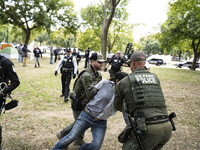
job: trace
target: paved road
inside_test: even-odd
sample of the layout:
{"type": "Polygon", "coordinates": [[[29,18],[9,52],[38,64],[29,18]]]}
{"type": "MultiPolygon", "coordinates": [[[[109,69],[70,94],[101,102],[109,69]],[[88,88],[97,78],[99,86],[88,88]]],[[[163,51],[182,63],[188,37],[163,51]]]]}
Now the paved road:
{"type": "MultiPolygon", "coordinates": [[[[157,67],[170,68],[181,69],[190,70],[190,69],[186,67],[178,68],[174,65],[175,66],[169,65],[164,65],[158,66],[150,64],[149,66],[152,67],[157,67]]],[[[196,68],[196,71],[200,71],[200,68],[196,68]]]]}

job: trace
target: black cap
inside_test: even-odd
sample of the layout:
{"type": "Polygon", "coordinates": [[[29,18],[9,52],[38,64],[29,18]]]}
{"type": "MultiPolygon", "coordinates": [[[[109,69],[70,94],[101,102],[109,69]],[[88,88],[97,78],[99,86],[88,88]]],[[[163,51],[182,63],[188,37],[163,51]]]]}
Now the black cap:
{"type": "Polygon", "coordinates": [[[71,50],[70,49],[66,49],[66,52],[71,52],[71,50]]]}
{"type": "Polygon", "coordinates": [[[92,60],[100,62],[105,62],[105,60],[103,58],[102,54],[98,53],[93,53],[90,58],[90,60],[92,60]]]}

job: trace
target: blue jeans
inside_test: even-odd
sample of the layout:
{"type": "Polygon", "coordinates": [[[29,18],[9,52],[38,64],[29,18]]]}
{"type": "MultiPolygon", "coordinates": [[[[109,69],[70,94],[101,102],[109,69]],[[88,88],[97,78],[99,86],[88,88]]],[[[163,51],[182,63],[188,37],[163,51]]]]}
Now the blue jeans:
{"type": "Polygon", "coordinates": [[[50,55],[50,64],[53,64],[53,55],[50,55]]]}
{"type": "Polygon", "coordinates": [[[93,139],[91,143],[86,143],[80,146],[79,150],[98,150],[101,148],[104,138],[106,131],[107,124],[107,120],[94,120],[94,119],[88,112],[82,111],[69,134],[64,137],[56,144],[52,150],[62,150],[68,147],[69,144],[71,143],[78,137],[86,130],[91,127],[91,128],[93,139]]]}
{"type": "Polygon", "coordinates": [[[18,54],[18,62],[22,62],[23,60],[21,59],[23,59],[21,54],[19,52],[18,54]]]}

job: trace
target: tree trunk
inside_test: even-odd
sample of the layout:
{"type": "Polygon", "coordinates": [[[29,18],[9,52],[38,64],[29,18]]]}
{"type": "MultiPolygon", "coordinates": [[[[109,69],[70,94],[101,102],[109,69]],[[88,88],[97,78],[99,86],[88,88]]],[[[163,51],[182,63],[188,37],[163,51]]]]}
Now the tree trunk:
{"type": "Polygon", "coordinates": [[[26,30],[26,37],[25,44],[29,45],[28,44],[30,39],[30,34],[31,30],[26,30]]]}
{"type": "Polygon", "coordinates": [[[106,56],[107,46],[107,38],[108,30],[108,26],[104,26],[106,27],[102,27],[102,31],[101,42],[101,52],[105,60],[106,60],[106,56]]]}
{"type": "Polygon", "coordinates": [[[182,51],[180,50],[178,53],[179,61],[181,61],[181,55],[182,51]]]}
{"type": "Polygon", "coordinates": [[[192,41],[192,45],[194,54],[194,58],[193,63],[191,69],[191,70],[195,70],[196,68],[196,61],[200,54],[200,49],[198,53],[198,51],[200,43],[200,39],[199,39],[197,44],[195,48],[195,40],[192,41]]]}
{"type": "Polygon", "coordinates": [[[105,3],[105,5],[102,4],[103,8],[104,18],[102,26],[101,37],[101,52],[105,60],[106,60],[107,44],[107,39],[108,31],[114,15],[115,11],[115,9],[121,0],[106,0],[105,3]],[[111,11],[110,9],[110,14],[107,18],[107,10],[109,7],[108,5],[110,4],[111,11]]]}

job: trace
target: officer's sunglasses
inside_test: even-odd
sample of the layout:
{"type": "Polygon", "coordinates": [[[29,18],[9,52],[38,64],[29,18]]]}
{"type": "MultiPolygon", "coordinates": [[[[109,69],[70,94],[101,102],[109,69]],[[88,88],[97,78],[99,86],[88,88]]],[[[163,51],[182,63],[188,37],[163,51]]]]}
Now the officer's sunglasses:
{"type": "Polygon", "coordinates": [[[100,64],[104,63],[102,62],[96,61],[100,64]]]}

